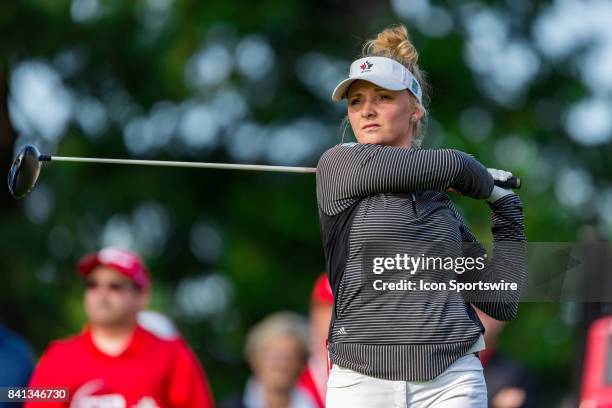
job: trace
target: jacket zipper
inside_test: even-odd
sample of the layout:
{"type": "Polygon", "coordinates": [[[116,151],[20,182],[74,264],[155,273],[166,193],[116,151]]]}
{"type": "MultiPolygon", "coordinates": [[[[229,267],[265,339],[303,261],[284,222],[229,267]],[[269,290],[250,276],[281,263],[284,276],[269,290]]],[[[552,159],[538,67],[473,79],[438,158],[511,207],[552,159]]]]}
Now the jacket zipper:
{"type": "Polygon", "coordinates": [[[416,216],[418,216],[418,210],[417,210],[415,194],[414,192],[411,193],[412,201],[413,210],[416,216]]]}

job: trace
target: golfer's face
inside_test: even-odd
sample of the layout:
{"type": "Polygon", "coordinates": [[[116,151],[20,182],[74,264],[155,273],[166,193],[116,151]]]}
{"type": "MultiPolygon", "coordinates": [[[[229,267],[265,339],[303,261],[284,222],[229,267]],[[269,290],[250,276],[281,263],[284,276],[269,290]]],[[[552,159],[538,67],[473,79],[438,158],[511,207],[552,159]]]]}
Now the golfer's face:
{"type": "Polygon", "coordinates": [[[137,313],[143,306],[145,294],[137,289],[131,280],[120,273],[112,269],[104,267],[98,267],[91,272],[86,278],[85,283],[85,308],[89,321],[94,324],[103,325],[114,325],[126,323],[135,318],[137,313]]]}
{"type": "Polygon", "coordinates": [[[411,115],[414,110],[411,99],[407,91],[392,91],[381,88],[367,81],[359,80],[350,86],[347,97],[348,103],[348,116],[354,133],[359,143],[367,143],[397,146],[410,147],[412,140],[412,130],[413,126],[410,120],[411,115]]]}

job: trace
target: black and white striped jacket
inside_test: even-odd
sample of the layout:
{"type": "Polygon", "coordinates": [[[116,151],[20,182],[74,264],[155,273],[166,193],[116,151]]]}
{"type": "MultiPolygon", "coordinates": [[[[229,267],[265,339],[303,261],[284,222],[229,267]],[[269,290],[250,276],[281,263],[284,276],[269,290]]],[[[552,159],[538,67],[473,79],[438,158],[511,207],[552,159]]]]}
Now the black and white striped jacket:
{"type": "MultiPolygon", "coordinates": [[[[493,189],[493,179],[484,167],[470,155],[454,149],[403,148],[369,144],[350,143],[335,146],[324,153],[317,164],[317,197],[326,265],[335,300],[332,320],[329,332],[329,351],[331,360],[335,363],[370,376],[391,380],[416,381],[431,381],[470,349],[485,330],[470,304],[474,304],[495,319],[507,321],[516,317],[520,291],[479,291],[464,293],[453,291],[373,291],[372,279],[394,277],[388,271],[378,277],[371,272],[372,258],[376,256],[392,256],[397,253],[409,253],[413,255],[440,256],[440,242],[452,244],[444,250],[447,256],[486,256],[486,251],[478,242],[445,192],[450,187],[467,196],[480,199],[488,197],[493,189]]],[[[520,289],[525,278],[525,243],[522,204],[517,194],[510,194],[489,205],[492,211],[493,255],[486,258],[485,269],[450,275],[461,282],[497,282],[501,280],[517,282],[520,289]]],[[[404,278],[437,281],[448,279],[448,271],[419,271],[412,275],[395,275],[404,278]]]]}

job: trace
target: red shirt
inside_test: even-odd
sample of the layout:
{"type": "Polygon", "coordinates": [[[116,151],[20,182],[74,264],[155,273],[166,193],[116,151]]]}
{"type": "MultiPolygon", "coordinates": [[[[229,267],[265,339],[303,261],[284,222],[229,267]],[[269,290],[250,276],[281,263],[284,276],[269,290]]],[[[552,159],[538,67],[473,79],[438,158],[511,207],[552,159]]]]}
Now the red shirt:
{"type": "Polygon", "coordinates": [[[303,370],[303,371],[298,380],[297,383],[298,388],[303,391],[312,398],[318,408],[324,408],[325,404],[324,400],[324,396],[322,396],[314,381],[312,374],[308,366],[303,370]]]}
{"type": "MultiPolygon", "coordinates": [[[[142,328],[138,325],[127,348],[119,356],[110,356],[97,349],[92,340],[90,331],[86,329],[79,335],[67,339],[52,342],[41,358],[30,381],[30,387],[67,387],[73,407],[117,408],[138,408],[213,407],[213,402],[205,374],[189,347],[182,339],[166,340],[158,337],[142,328]]],[[[25,404],[25,408],[69,407],[70,403],[55,402],[51,403],[34,402],[25,404]]]]}

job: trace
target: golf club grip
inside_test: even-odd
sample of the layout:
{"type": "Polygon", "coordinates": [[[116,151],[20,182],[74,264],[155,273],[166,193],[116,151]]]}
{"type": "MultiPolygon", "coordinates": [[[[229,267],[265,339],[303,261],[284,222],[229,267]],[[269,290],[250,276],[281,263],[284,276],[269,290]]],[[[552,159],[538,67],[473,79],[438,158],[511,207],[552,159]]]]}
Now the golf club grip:
{"type": "Polygon", "coordinates": [[[513,176],[506,180],[507,181],[494,180],[494,184],[502,188],[516,189],[520,189],[521,187],[521,180],[519,177],[513,176]]]}

